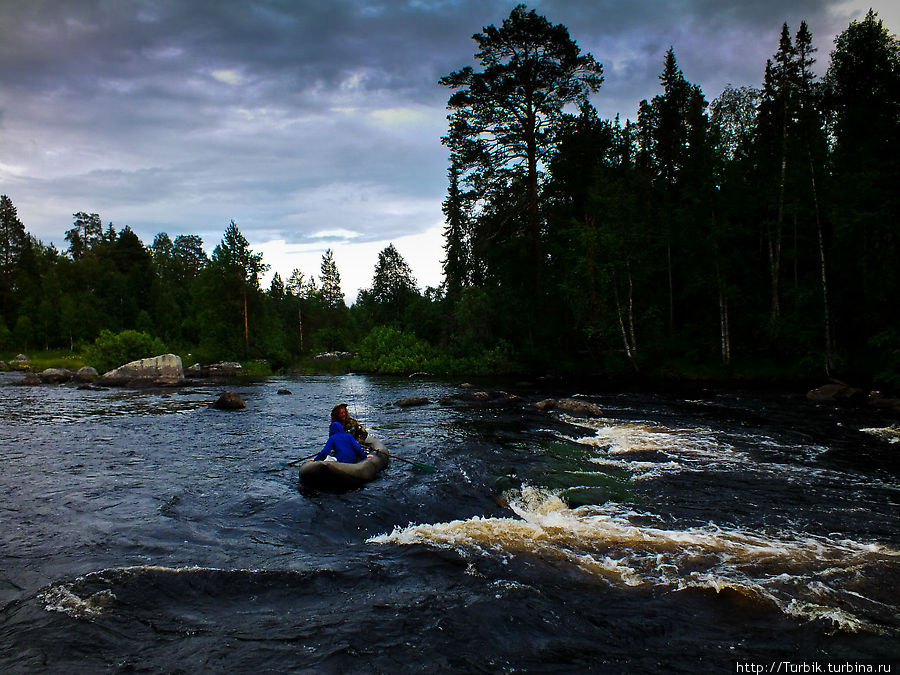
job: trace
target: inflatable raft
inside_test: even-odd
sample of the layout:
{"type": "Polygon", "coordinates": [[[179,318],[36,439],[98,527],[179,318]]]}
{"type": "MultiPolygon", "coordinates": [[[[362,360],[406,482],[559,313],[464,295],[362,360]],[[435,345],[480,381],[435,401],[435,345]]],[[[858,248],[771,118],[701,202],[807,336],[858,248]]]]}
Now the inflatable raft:
{"type": "Polygon", "coordinates": [[[347,463],[335,461],[307,461],[299,468],[299,479],[304,485],[315,488],[329,490],[344,490],[360,487],[375,478],[389,464],[389,456],[383,443],[369,435],[361,444],[366,452],[373,453],[372,457],[356,463],[347,463]]]}

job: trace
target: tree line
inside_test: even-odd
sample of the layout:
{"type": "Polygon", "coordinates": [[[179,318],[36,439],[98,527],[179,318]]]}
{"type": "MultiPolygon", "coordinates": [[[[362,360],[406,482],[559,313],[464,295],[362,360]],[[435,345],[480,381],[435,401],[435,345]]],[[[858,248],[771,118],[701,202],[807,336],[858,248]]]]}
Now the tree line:
{"type": "Polygon", "coordinates": [[[898,288],[898,163],[900,156],[900,47],[873,10],[838,35],[823,79],[813,73],[817,48],[805,21],[793,33],[786,23],[763,72],[762,88],[730,86],[711,102],[684,76],[671,47],[662,60],[659,94],[640,103],[636,121],[601,120],[589,99],[603,83],[603,66],[579,49],[566,30],[520,4],[499,27],[490,26],[474,36],[478,67],[466,67],[441,79],[449,89],[449,132],[443,139],[450,152],[446,214],[445,290],[456,307],[479,304],[481,319],[525,361],[555,363],[574,371],[618,371],[862,377],[900,385],[900,314],[894,294],[898,288]]]}
{"type": "Polygon", "coordinates": [[[443,284],[422,291],[393,244],[381,251],[370,286],[348,308],[331,250],[324,254],[318,276],[295,270],[286,281],[275,273],[267,290],[259,282],[268,269],[232,221],[209,257],[199,236],[158,234],[148,247],[127,226],[119,231],[92,213],[77,212],[62,252],[29,236],[8,196],[0,196],[0,350],[83,349],[102,334],[136,330],[200,361],[266,359],[278,369],[322,350],[353,350],[355,367],[383,372],[488,373],[518,372],[761,375],[776,377],[845,376],[900,386],[900,315],[894,295],[898,287],[898,131],[900,127],[900,45],[873,11],[838,35],[823,79],[813,73],[817,48],[805,22],[793,33],[785,23],[759,88],[730,86],[711,102],[685,76],[671,47],[662,58],[659,94],[640,103],[636,120],[601,120],[590,98],[602,94],[603,67],[581,51],[566,29],[520,4],[502,23],[475,34],[477,67],[465,67],[440,79],[449,90],[447,146],[449,159],[443,284]]]}

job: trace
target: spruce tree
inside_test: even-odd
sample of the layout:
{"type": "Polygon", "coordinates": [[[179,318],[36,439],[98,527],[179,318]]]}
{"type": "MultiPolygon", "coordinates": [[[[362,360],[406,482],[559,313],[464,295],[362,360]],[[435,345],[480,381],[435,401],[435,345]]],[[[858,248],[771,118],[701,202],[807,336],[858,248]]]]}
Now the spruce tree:
{"type": "Polygon", "coordinates": [[[341,288],[341,278],[334,259],[332,250],[329,247],[323,255],[320,270],[320,283],[319,294],[325,306],[331,309],[340,309],[345,307],[344,293],[341,288]]]}

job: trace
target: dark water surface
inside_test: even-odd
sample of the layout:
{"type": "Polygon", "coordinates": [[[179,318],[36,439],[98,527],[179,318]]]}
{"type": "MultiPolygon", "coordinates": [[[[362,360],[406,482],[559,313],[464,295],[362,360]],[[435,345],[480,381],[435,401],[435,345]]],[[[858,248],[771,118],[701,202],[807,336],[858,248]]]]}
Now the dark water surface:
{"type": "Polygon", "coordinates": [[[227,387],[243,395],[248,409],[226,413],[209,407],[223,387],[207,386],[164,392],[13,386],[19,375],[0,375],[0,673],[182,672],[375,672],[734,672],[735,661],[896,662],[900,653],[900,454],[896,422],[867,411],[834,411],[785,394],[697,391],[688,396],[507,389],[525,399],[521,405],[486,405],[445,398],[465,391],[452,384],[359,376],[278,378],[227,387]],[[393,453],[437,466],[429,475],[395,460],[373,484],[342,495],[302,491],[290,461],[317,451],[326,440],[329,408],[341,400],[393,453]],[[606,416],[598,419],[539,412],[523,403],[573,394],[600,405],[606,416]],[[392,403],[405,396],[428,396],[432,404],[403,410],[392,403]]]}

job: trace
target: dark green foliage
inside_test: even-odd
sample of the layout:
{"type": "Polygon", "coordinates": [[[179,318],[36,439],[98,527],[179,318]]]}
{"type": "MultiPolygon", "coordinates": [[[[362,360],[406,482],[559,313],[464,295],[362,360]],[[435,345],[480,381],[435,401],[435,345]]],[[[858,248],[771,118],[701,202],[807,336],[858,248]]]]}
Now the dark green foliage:
{"type": "Polygon", "coordinates": [[[324,305],[329,308],[336,310],[345,307],[344,294],[341,288],[341,279],[331,249],[327,249],[323,256],[320,271],[320,279],[319,294],[324,305]]]}
{"type": "Polygon", "coordinates": [[[24,226],[18,217],[15,206],[7,195],[0,195],[0,325],[8,320],[14,313],[23,281],[22,277],[26,273],[24,262],[30,251],[31,244],[26,233],[24,226]]]}
{"type": "MultiPolygon", "coordinates": [[[[473,37],[479,48],[475,56],[482,68],[478,72],[469,66],[441,78],[440,83],[454,90],[448,101],[450,129],[443,141],[451,150],[451,193],[444,207],[450,219],[447,263],[450,274],[448,288],[452,298],[467,279],[479,283],[497,279],[508,289],[503,303],[515,303],[514,312],[533,323],[539,321],[543,302],[541,227],[538,198],[543,166],[556,146],[556,131],[568,104],[587,105],[587,96],[598,90],[603,80],[602,68],[590,54],[582,54],[565,26],[556,24],[518,4],[499,28],[489,25],[473,37]],[[480,222],[469,243],[466,239],[468,203],[474,207],[480,222]],[[465,198],[459,190],[464,184],[465,198]]],[[[534,331],[530,328],[522,332],[526,342],[533,343],[534,331]]]]}
{"type": "Polygon", "coordinates": [[[84,358],[85,364],[96,368],[98,372],[103,373],[135,360],[152,357],[167,353],[167,348],[161,340],[153,337],[147,333],[134,330],[126,330],[116,334],[108,330],[101,330],[96,340],[84,350],[84,358]]]}
{"type": "Polygon", "coordinates": [[[377,326],[361,342],[358,355],[354,362],[354,367],[360,370],[378,372],[388,374],[402,374],[425,370],[429,360],[433,355],[433,349],[426,343],[417,339],[414,335],[386,326],[377,326]]]}

